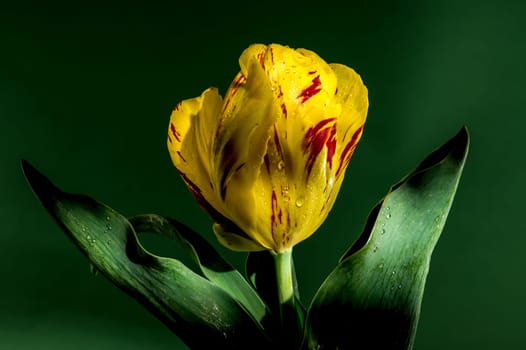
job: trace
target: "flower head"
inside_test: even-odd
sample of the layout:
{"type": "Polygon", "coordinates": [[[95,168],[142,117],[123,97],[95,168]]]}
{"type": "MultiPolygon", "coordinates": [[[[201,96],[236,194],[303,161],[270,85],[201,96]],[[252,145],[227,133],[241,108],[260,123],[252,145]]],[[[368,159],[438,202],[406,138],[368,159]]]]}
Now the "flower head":
{"type": "Polygon", "coordinates": [[[301,49],[296,50],[276,44],[268,45],[255,44],[245,50],[239,60],[241,70],[231,84],[223,100],[215,88],[209,88],[196,98],[185,100],[177,105],[171,115],[167,144],[173,162],[194,196],[209,213],[215,222],[214,231],[220,242],[231,249],[246,251],[262,250],[285,251],[311,235],[323,222],[333,205],[342,182],[346,168],[361,136],[368,108],[367,90],[358,74],[342,64],[328,64],[312,51],[301,49]]]}

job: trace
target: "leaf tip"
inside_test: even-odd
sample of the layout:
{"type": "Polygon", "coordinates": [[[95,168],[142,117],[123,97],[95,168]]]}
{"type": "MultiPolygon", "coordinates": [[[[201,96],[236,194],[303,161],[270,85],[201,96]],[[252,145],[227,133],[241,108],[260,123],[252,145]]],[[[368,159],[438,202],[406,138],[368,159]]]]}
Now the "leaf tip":
{"type": "Polygon", "coordinates": [[[28,160],[22,159],[21,162],[21,167],[24,175],[29,185],[33,192],[42,203],[47,207],[53,199],[58,190],[52,183],[49,179],[37,170],[28,160]]]}

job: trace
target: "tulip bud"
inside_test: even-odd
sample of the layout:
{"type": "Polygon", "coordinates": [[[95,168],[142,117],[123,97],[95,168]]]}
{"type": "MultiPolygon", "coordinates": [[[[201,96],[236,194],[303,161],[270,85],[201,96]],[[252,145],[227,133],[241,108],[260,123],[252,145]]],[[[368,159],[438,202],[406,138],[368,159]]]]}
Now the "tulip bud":
{"type": "Polygon", "coordinates": [[[274,44],[268,46],[255,44],[245,50],[239,60],[241,70],[235,78],[223,99],[214,88],[207,89],[200,97],[186,100],[178,104],[171,115],[167,144],[173,162],[194,196],[215,222],[214,231],[220,242],[231,249],[243,251],[270,250],[283,253],[311,235],[322,224],[333,205],[342,182],[346,168],[361,136],[368,108],[367,90],[358,74],[342,64],[328,64],[313,52],[303,49],[294,49],[274,44]]]}

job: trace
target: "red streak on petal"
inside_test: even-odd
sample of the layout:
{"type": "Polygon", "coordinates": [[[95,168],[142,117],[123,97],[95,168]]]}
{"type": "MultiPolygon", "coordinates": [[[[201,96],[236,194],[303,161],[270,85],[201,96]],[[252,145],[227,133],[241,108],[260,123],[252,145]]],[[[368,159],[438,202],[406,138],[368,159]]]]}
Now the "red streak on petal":
{"type": "Polygon", "coordinates": [[[178,131],[176,129],[173,123],[170,123],[170,129],[172,133],[172,134],[178,142],[181,142],[180,135],[178,131]]]}
{"type": "Polygon", "coordinates": [[[308,129],[305,135],[303,146],[304,153],[308,153],[308,157],[306,165],[307,174],[309,175],[316,160],[319,154],[323,149],[323,147],[327,147],[326,161],[332,169],[332,159],[335,153],[336,143],[336,118],[329,118],[319,122],[315,126],[308,129]]]}
{"type": "Polygon", "coordinates": [[[271,200],[271,232],[272,236],[274,239],[275,240],[274,234],[275,234],[274,230],[274,226],[276,218],[276,214],[275,213],[277,209],[277,197],[275,191],[272,191],[271,200]]]}
{"type": "Polygon", "coordinates": [[[336,147],[336,127],[334,124],[334,127],[330,129],[330,134],[325,144],[327,148],[327,161],[329,165],[330,168],[332,168],[332,160],[335,153],[336,147]]]}
{"type": "Polygon", "coordinates": [[[208,202],[202,194],[201,189],[188,178],[185,173],[178,170],[179,173],[185,182],[189,190],[193,196],[197,201],[200,207],[210,214],[213,218],[217,218],[221,216],[217,210],[208,202]]]}
{"type": "Polygon", "coordinates": [[[172,139],[168,134],[168,139],[169,143],[173,143],[172,139]]]}
{"type": "Polygon", "coordinates": [[[355,148],[356,148],[358,138],[361,134],[363,129],[363,124],[361,127],[357,129],[351,138],[351,140],[347,144],[344,149],[340,157],[339,164],[338,168],[336,172],[336,177],[338,177],[339,176],[341,171],[345,169],[345,168],[348,164],[353,153],[355,148]]]}
{"type": "Polygon", "coordinates": [[[283,154],[280,142],[278,133],[275,125],[274,127],[274,142],[276,146],[277,151],[281,159],[282,158],[283,160],[283,154]]]}
{"type": "Polygon", "coordinates": [[[263,68],[264,68],[264,52],[260,52],[259,54],[258,52],[257,58],[263,68]]]}
{"type": "Polygon", "coordinates": [[[311,71],[309,71],[308,74],[311,75],[316,74],[317,71],[315,70],[311,71]]]}
{"type": "Polygon", "coordinates": [[[304,103],[312,97],[321,91],[321,85],[320,76],[318,75],[312,80],[312,84],[306,88],[299,94],[298,98],[302,99],[301,100],[301,103],[304,103]]]}
{"type": "Polygon", "coordinates": [[[285,103],[282,103],[281,106],[282,113],[285,118],[287,118],[287,111],[285,103]]]}
{"type": "Polygon", "coordinates": [[[246,81],[246,77],[242,74],[239,74],[232,84],[231,85],[228,96],[225,99],[225,101],[223,105],[222,112],[226,110],[230,103],[233,97],[237,92],[240,86],[246,81]]]}
{"type": "Polygon", "coordinates": [[[269,154],[265,154],[264,159],[265,168],[266,168],[268,174],[270,174],[270,163],[268,155],[269,154]]]}
{"type": "Polygon", "coordinates": [[[180,151],[178,151],[176,152],[181,159],[185,162],[186,162],[186,161],[182,155],[180,151]]]}

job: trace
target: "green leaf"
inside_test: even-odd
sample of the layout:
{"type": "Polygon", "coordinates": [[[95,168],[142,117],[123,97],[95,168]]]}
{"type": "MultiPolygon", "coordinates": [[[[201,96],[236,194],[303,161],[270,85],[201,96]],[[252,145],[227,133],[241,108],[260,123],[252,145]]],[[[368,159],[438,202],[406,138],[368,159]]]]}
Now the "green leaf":
{"type": "Polygon", "coordinates": [[[217,251],[204,239],[197,233],[188,227],[174,219],[164,217],[154,214],[147,214],[133,217],[129,219],[134,228],[138,232],[154,232],[175,240],[182,244],[191,255],[201,270],[205,277],[224,290],[244,307],[258,323],[262,320],[266,313],[266,305],[244,277],[219,255],[217,251]]]}
{"type": "Polygon", "coordinates": [[[468,130],[464,127],[457,135],[431,154],[413,171],[393,187],[380,204],[372,210],[362,234],[352,247],[346,252],[335,269],[324,282],[315,296],[308,312],[304,348],[313,349],[411,349],[419,316],[422,298],[431,255],[443,228],[455,194],[466,158],[469,142],[468,130]]]}
{"type": "Polygon", "coordinates": [[[78,248],[87,256],[91,265],[118,287],[137,300],[162,321],[192,349],[229,348],[227,349],[267,348],[267,339],[253,320],[240,305],[221,288],[189,269],[178,260],[158,257],[147,252],[138,242],[134,229],[127,219],[112,209],[86,196],[67,193],[60,190],[26,161],[22,161],[23,171],[31,187],[44,206],[78,248]]]}

